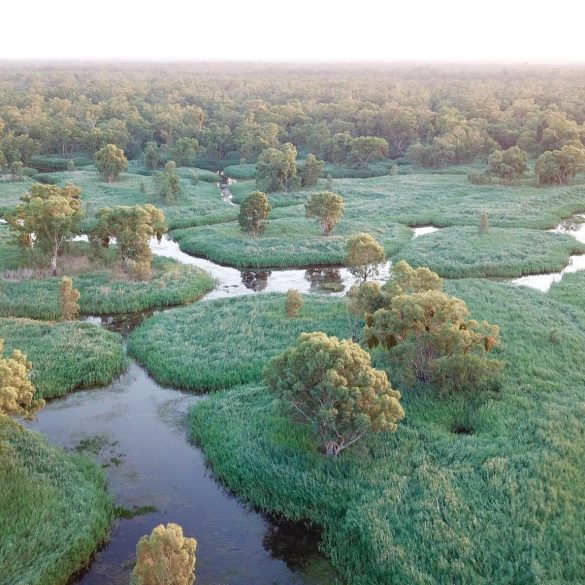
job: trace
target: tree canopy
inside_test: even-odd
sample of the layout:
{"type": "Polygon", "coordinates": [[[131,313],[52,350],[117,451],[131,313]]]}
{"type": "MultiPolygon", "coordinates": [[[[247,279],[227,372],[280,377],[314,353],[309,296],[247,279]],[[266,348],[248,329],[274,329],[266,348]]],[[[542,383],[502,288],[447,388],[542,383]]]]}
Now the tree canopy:
{"type": "Polygon", "coordinates": [[[306,159],[303,168],[301,180],[301,186],[307,188],[316,184],[324,168],[324,161],[317,160],[314,154],[309,154],[306,159]]]}
{"type": "Polygon", "coordinates": [[[503,151],[499,150],[494,151],[488,158],[488,172],[500,178],[503,183],[510,183],[522,177],[528,168],[528,158],[527,153],[516,146],[503,151]]]}
{"type": "Polygon", "coordinates": [[[258,188],[269,192],[282,190],[287,191],[293,187],[295,179],[297,175],[297,165],[296,161],[297,153],[296,148],[290,143],[286,143],[280,148],[270,148],[262,152],[256,165],[256,183],[258,188]]]}
{"type": "Polygon", "coordinates": [[[585,170],[585,149],[581,146],[575,146],[571,144],[563,146],[560,150],[548,151],[540,155],[537,160],[535,169],[537,178],[539,184],[556,183],[562,185],[566,185],[579,172],[585,170]]]}
{"type": "Polygon", "coordinates": [[[258,191],[254,191],[245,198],[240,205],[240,211],[238,217],[239,224],[242,230],[249,233],[254,236],[258,236],[265,231],[268,221],[268,214],[272,210],[265,193],[258,191]]]}
{"type": "Polygon", "coordinates": [[[7,215],[7,221],[11,230],[15,233],[17,242],[22,248],[32,250],[36,254],[42,256],[46,254],[50,257],[52,274],[56,276],[58,257],[66,242],[80,233],[80,222],[83,217],[80,196],[81,190],[70,182],[63,187],[38,183],[31,186],[28,193],[21,197],[22,202],[13,213],[7,215]]]}
{"type": "Polygon", "coordinates": [[[503,364],[487,356],[499,343],[499,327],[485,321],[479,322],[470,318],[469,311],[464,301],[443,292],[441,279],[426,268],[413,269],[402,261],[398,271],[376,295],[371,286],[368,290],[369,296],[363,295],[369,302],[377,303],[378,308],[367,315],[365,333],[366,341],[369,347],[380,346],[389,351],[391,359],[407,384],[422,383],[432,383],[444,390],[471,391],[492,386],[497,380],[503,364]]]}
{"type": "Polygon", "coordinates": [[[344,449],[371,433],[381,431],[393,432],[404,415],[400,402],[400,393],[392,389],[385,372],[372,368],[370,355],[354,342],[330,337],[321,332],[301,333],[296,344],[272,360],[265,371],[265,378],[269,387],[288,408],[293,417],[311,427],[320,444],[328,455],[337,455],[344,449]]]}
{"type": "Polygon", "coordinates": [[[157,186],[158,192],[161,199],[167,203],[174,202],[181,191],[179,176],[177,174],[175,161],[170,161],[166,163],[163,173],[155,173],[153,177],[157,186]]]}
{"type": "Polygon", "coordinates": [[[360,278],[364,281],[369,277],[377,275],[379,270],[380,264],[384,262],[385,258],[385,252],[383,246],[376,241],[370,234],[364,233],[358,233],[351,237],[347,243],[347,257],[346,264],[353,275],[360,278]]]}
{"type": "Polygon", "coordinates": [[[316,218],[321,226],[323,235],[329,236],[335,225],[340,221],[343,214],[344,208],[344,203],[343,198],[339,195],[326,191],[326,192],[313,193],[305,205],[305,214],[306,218],[316,218]]]}
{"type": "Polygon", "coordinates": [[[149,278],[152,255],[150,247],[150,239],[156,237],[159,241],[167,230],[164,214],[161,210],[150,204],[130,206],[118,206],[110,208],[103,208],[96,213],[97,224],[90,234],[90,241],[94,247],[108,247],[113,239],[115,239],[117,253],[126,268],[141,279],[149,278]]]}
{"type": "Polygon", "coordinates": [[[125,171],[128,167],[128,161],[122,149],[113,144],[108,144],[98,151],[95,156],[97,169],[101,177],[108,181],[110,183],[118,178],[121,172],[125,171]]]}

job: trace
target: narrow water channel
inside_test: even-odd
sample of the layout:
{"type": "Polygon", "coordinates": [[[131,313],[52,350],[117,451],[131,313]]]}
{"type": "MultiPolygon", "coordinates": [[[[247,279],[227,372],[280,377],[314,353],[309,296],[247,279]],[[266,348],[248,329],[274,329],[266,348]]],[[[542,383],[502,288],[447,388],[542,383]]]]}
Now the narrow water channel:
{"type": "MultiPolygon", "coordinates": [[[[138,363],[131,361],[128,371],[107,387],[80,391],[50,402],[27,427],[47,435],[50,442],[71,451],[86,452],[106,468],[109,488],[118,507],[146,512],[116,522],[108,541],[87,569],[71,580],[70,585],[125,585],[129,583],[138,540],[160,523],[175,522],[198,541],[196,571],[197,583],[204,585],[329,585],[337,581],[329,561],[319,552],[319,532],[312,527],[267,516],[245,506],[218,483],[206,466],[202,452],[187,439],[186,414],[189,407],[206,397],[158,385],[138,363]]],[[[205,299],[287,289],[295,286],[306,292],[318,289],[317,283],[348,280],[351,276],[345,269],[326,269],[281,271],[268,287],[269,271],[239,271],[189,256],[180,251],[177,244],[166,238],[162,242],[152,241],[153,253],[208,270],[216,280],[217,287],[205,299]]],[[[129,315],[87,317],[88,320],[126,336],[153,311],[129,315]]]]}
{"type": "Polygon", "coordinates": [[[204,397],[157,385],[138,364],[132,362],[128,371],[112,384],[104,388],[80,391],[49,403],[29,427],[48,436],[51,443],[73,451],[81,448],[107,468],[109,490],[114,494],[117,505],[131,510],[145,506],[152,507],[150,513],[117,521],[107,544],[97,555],[87,571],[70,583],[78,585],[128,585],[138,539],[160,523],[176,522],[182,526],[186,534],[197,539],[197,583],[203,585],[317,585],[334,583],[335,577],[330,565],[318,551],[318,533],[303,526],[269,519],[243,505],[220,486],[206,467],[202,452],[188,441],[184,419],[188,408],[204,397]]]}
{"type": "MultiPolygon", "coordinates": [[[[512,280],[513,284],[534,288],[543,292],[548,292],[553,283],[560,282],[565,274],[585,270],[585,255],[574,255],[569,258],[569,263],[562,271],[555,273],[550,273],[525,276],[512,280]]],[[[585,243],[585,214],[577,214],[561,222],[557,228],[549,231],[555,233],[559,233],[571,235],[579,242],[585,243]]]]}
{"type": "MultiPolygon", "coordinates": [[[[96,458],[107,470],[110,489],[118,505],[131,510],[147,506],[146,513],[116,522],[109,540],[86,571],[72,580],[71,585],[128,585],[137,541],[159,523],[175,522],[182,525],[186,534],[198,539],[196,582],[201,585],[321,585],[335,583],[335,575],[329,563],[318,551],[319,534],[305,526],[269,518],[249,509],[222,488],[207,469],[201,451],[189,442],[184,421],[188,408],[205,397],[160,386],[134,361],[128,371],[112,384],[104,388],[80,391],[49,403],[29,427],[48,436],[50,441],[72,451],[81,450],[96,458]]],[[[304,270],[238,270],[184,254],[175,242],[165,237],[161,242],[152,241],[152,253],[207,270],[216,280],[216,287],[204,300],[265,292],[283,292],[293,287],[305,293],[345,294],[355,279],[344,267],[323,267],[304,270]]],[[[149,313],[126,316],[89,318],[105,327],[128,335],[149,313]]],[[[561,224],[559,228],[585,242],[585,223],[577,225],[561,224]]],[[[436,227],[415,228],[413,238],[432,232],[436,227]]],[[[377,278],[386,281],[392,265],[388,261],[377,278]]],[[[539,275],[513,281],[533,286],[527,278],[544,279],[555,275],[539,275]]]]}

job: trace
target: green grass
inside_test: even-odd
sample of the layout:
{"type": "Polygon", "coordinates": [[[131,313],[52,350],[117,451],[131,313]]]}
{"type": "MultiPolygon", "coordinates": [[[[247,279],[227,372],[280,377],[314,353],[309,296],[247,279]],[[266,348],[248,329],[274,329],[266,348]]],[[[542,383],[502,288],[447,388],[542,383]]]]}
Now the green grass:
{"type": "Polygon", "coordinates": [[[77,168],[83,167],[95,164],[95,158],[85,153],[80,153],[71,157],[64,157],[57,155],[36,155],[31,157],[28,164],[42,172],[66,171],[70,160],[72,160],[77,168]]]}
{"type": "MultiPolygon", "coordinates": [[[[309,189],[286,192],[272,192],[267,194],[273,210],[279,208],[303,204],[308,198],[312,192],[325,189],[326,180],[320,179],[316,185],[309,189]]],[[[233,196],[233,202],[239,204],[252,192],[258,190],[255,181],[247,180],[243,180],[230,185],[229,189],[233,196]]]]}
{"type": "Polygon", "coordinates": [[[394,254],[411,239],[411,230],[406,226],[394,223],[384,210],[380,210],[376,218],[362,216],[355,210],[349,210],[336,227],[331,236],[322,236],[320,227],[315,220],[307,220],[300,214],[305,212],[302,207],[296,207],[292,211],[296,216],[270,220],[266,231],[262,236],[254,237],[242,232],[238,224],[234,222],[189,229],[172,231],[172,235],[183,251],[218,262],[240,267],[275,267],[343,264],[345,260],[347,239],[356,232],[367,231],[383,244],[388,255],[394,254]]]}
{"type": "Polygon", "coordinates": [[[243,164],[232,165],[226,166],[223,170],[224,174],[229,177],[233,179],[240,180],[248,180],[255,179],[256,173],[256,163],[246,163],[248,164],[243,164]]]}
{"type": "Polygon", "coordinates": [[[0,338],[4,340],[5,354],[10,354],[13,349],[20,349],[33,365],[32,381],[40,396],[44,398],[52,398],[80,388],[107,385],[126,368],[126,360],[120,336],[89,323],[77,322],[48,323],[16,318],[0,318],[0,338]]]}
{"type": "Polygon", "coordinates": [[[346,203],[359,205],[363,214],[373,217],[382,209],[387,209],[396,221],[410,225],[428,225],[447,226],[460,225],[477,226],[483,209],[487,209],[491,225],[495,227],[521,227],[537,229],[555,228],[562,219],[585,209],[585,200],[583,196],[583,186],[577,185],[565,187],[537,187],[529,185],[510,187],[499,185],[476,186],[469,184],[465,176],[453,174],[435,174],[402,175],[369,179],[340,179],[334,181],[334,191],[344,196],[346,203]]]}
{"type": "Polygon", "coordinates": [[[330,176],[335,179],[340,178],[367,178],[384,176],[389,174],[393,165],[396,164],[394,160],[390,159],[386,160],[371,161],[366,168],[354,168],[347,165],[337,165],[329,163],[325,165],[322,176],[332,175],[330,176]]]}
{"type": "Polygon", "coordinates": [[[65,585],[73,574],[85,566],[98,546],[105,540],[113,517],[113,503],[105,488],[105,474],[89,459],[80,455],[67,455],[63,451],[49,446],[40,435],[15,428],[5,423],[0,426],[0,439],[4,440],[3,450],[0,455],[0,580],[7,585],[65,585]]]}
{"type": "MultiPolygon", "coordinates": [[[[330,174],[333,178],[367,178],[388,175],[395,161],[393,160],[381,160],[372,162],[365,168],[356,169],[345,165],[326,164],[322,174],[323,178],[330,174]]],[[[231,178],[238,180],[248,180],[255,179],[256,173],[256,163],[243,164],[226,166],[224,169],[224,174],[231,178]]],[[[297,161],[301,167],[304,165],[304,160],[297,161]]]]}
{"type": "Polygon", "coordinates": [[[16,206],[20,201],[20,197],[27,192],[29,188],[34,182],[27,178],[23,178],[25,180],[16,182],[8,181],[0,181],[0,216],[16,206]]]}
{"type": "Polygon", "coordinates": [[[0,222],[0,269],[15,269],[22,265],[25,260],[24,254],[22,254],[20,250],[13,242],[13,237],[7,225],[0,222]]]}
{"type": "Polygon", "coordinates": [[[260,379],[263,368],[270,358],[294,343],[301,332],[317,329],[342,337],[350,335],[353,322],[342,300],[305,295],[299,318],[287,318],[284,308],[285,295],[271,294],[216,300],[166,312],[152,317],[133,333],[128,342],[129,352],[161,383],[189,389],[216,389],[260,379]]]}
{"type": "Polygon", "coordinates": [[[585,313],[585,272],[565,273],[561,281],[552,285],[548,294],[552,298],[568,306],[573,307],[585,313]]]}
{"type": "MultiPolygon", "coordinates": [[[[123,173],[118,181],[110,183],[104,182],[99,179],[96,172],[88,170],[78,170],[71,172],[57,172],[51,174],[51,179],[60,185],[70,182],[76,183],[82,190],[81,196],[88,219],[87,224],[91,225],[92,219],[97,211],[104,207],[120,205],[133,205],[151,203],[162,209],[171,227],[181,227],[189,225],[202,225],[208,218],[212,224],[229,211],[233,220],[233,208],[223,201],[216,184],[201,179],[197,185],[193,185],[189,178],[180,178],[181,192],[174,202],[167,204],[159,198],[153,178],[136,173],[123,173]],[[141,190],[144,184],[144,192],[141,190]]],[[[7,210],[19,203],[19,198],[30,186],[30,182],[11,183],[7,182],[0,182],[0,210],[7,210]]],[[[187,177],[185,170],[181,168],[181,175],[187,177]]],[[[205,178],[209,178],[206,173],[205,178]]]]}
{"type": "MultiPolygon", "coordinates": [[[[190,413],[191,435],[202,446],[215,474],[240,496],[254,504],[293,519],[309,519],[324,528],[324,548],[343,579],[350,585],[508,584],[581,584],[585,568],[585,553],[581,536],[585,533],[585,517],[580,512],[585,502],[585,416],[584,323],[576,321],[570,310],[537,291],[479,280],[448,281],[447,291],[465,299],[476,318],[500,323],[503,345],[496,353],[506,362],[502,391],[474,404],[458,397],[439,397],[432,392],[403,389],[403,403],[407,418],[394,435],[374,437],[335,459],[318,454],[304,427],[292,424],[262,386],[238,387],[216,394],[197,404],[190,413]],[[548,340],[552,329],[560,329],[560,339],[548,340]],[[473,430],[469,435],[453,432],[460,426],[473,430]]],[[[229,352],[210,351],[208,360],[229,356],[229,352]]]]}
{"type": "MultiPolygon", "coordinates": [[[[529,232],[498,232],[497,228],[521,228],[542,230],[556,227],[561,219],[585,209],[582,185],[538,188],[529,184],[512,187],[499,185],[475,186],[469,184],[465,176],[451,172],[447,174],[423,173],[363,179],[335,179],[333,189],[345,198],[345,214],[329,239],[321,237],[318,225],[304,220],[304,203],[313,191],[325,188],[323,179],[312,190],[289,193],[271,193],[269,197],[273,210],[266,234],[258,238],[252,238],[240,232],[237,224],[228,222],[201,228],[180,230],[173,232],[184,251],[230,265],[258,267],[308,265],[318,263],[333,264],[343,262],[346,236],[359,231],[367,231],[383,242],[388,254],[396,254],[406,242],[405,234],[397,225],[478,226],[482,209],[487,209],[492,227],[491,244],[478,262],[469,237],[467,249],[460,253],[445,252],[445,257],[477,265],[457,273],[464,276],[486,274],[508,276],[559,269],[566,263],[568,254],[582,247],[574,242],[571,247],[552,236],[532,232],[538,244],[529,252],[529,232]],[[510,243],[509,250],[499,250],[495,235],[502,235],[501,248],[510,243]],[[546,253],[538,249],[541,241],[546,253]]],[[[242,181],[231,186],[235,201],[239,202],[256,187],[253,181],[242,181]]],[[[411,244],[415,250],[424,245],[416,241],[411,244]]],[[[439,237],[447,239],[452,232],[447,232],[439,237]]],[[[450,275],[459,271],[449,267],[450,275]]]]}
{"type": "MultiPolygon", "coordinates": [[[[80,309],[83,314],[115,314],[137,312],[149,309],[186,304],[197,300],[207,292],[214,288],[214,280],[209,274],[195,267],[182,264],[170,259],[154,257],[153,262],[153,277],[148,281],[134,281],[114,267],[94,266],[90,265],[82,271],[71,273],[75,287],[81,292],[80,309]]],[[[0,316],[26,317],[38,319],[60,319],[59,290],[60,277],[30,278],[19,280],[8,280],[0,278],[0,316]]],[[[78,248],[86,250],[88,246],[75,244],[78,248]]]]}
{"type": "Polygon", "coordinates": [[[195,173],[200,181],[216,184],[219,180],[218,176],[215,172],[205,169],[193,167],[177,167],[177,173],[181,177],[186,179],[191,180],[191,176],[195,173]]]}
{"type": "Polygon", "coordinates": [[[509,278],[532,274],[558,272],[568,264],[570,255],[585,253],[585,245],[578,242],[571,236],[543,231],[518,228],[511,229],[501,228],[491,228],[488,233],[480,233],[478,227],[450,227],[415,238],[399,251],[395,260],[405,260],[414,267],[425,266],[446,278],[487,277],[502,277],[509,278]]]}

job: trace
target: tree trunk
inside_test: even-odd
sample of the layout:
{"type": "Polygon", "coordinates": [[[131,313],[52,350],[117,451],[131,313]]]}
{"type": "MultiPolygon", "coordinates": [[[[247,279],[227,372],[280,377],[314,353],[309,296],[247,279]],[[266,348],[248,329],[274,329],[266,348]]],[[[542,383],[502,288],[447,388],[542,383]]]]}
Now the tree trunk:
{"type": "Polygon", "coordinates": [[[52,276],[57,276],[57,254],[58,253],[54,252],[51,259],[51,264],[52,276]]]}
{"type": "Polygon", "coordinates": [[[328,441],[325,445],[326,451],[326,455],[331,456],[338,456],[343,447],[336,442],[334,441],[328,441]]]}

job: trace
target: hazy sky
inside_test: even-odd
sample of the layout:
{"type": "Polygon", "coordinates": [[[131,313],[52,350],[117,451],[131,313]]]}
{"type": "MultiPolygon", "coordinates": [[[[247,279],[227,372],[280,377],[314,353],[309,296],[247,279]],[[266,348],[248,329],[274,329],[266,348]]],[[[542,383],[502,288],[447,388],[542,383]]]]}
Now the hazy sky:
{"type": "Polygon", "coordinates": [[[474,0],[356,0],[352,2],[315,0],[218,0],[165,0],[136,2],[131,0],[23,0],[3,3],[0,39],[0,59],[40,58],[95,59],[282,60],[308,61],[332,60],[515,61],[585,61],[585,43],[582,30],[585,7],[583,0],[485,0],[481,2],[474,0]]]}

